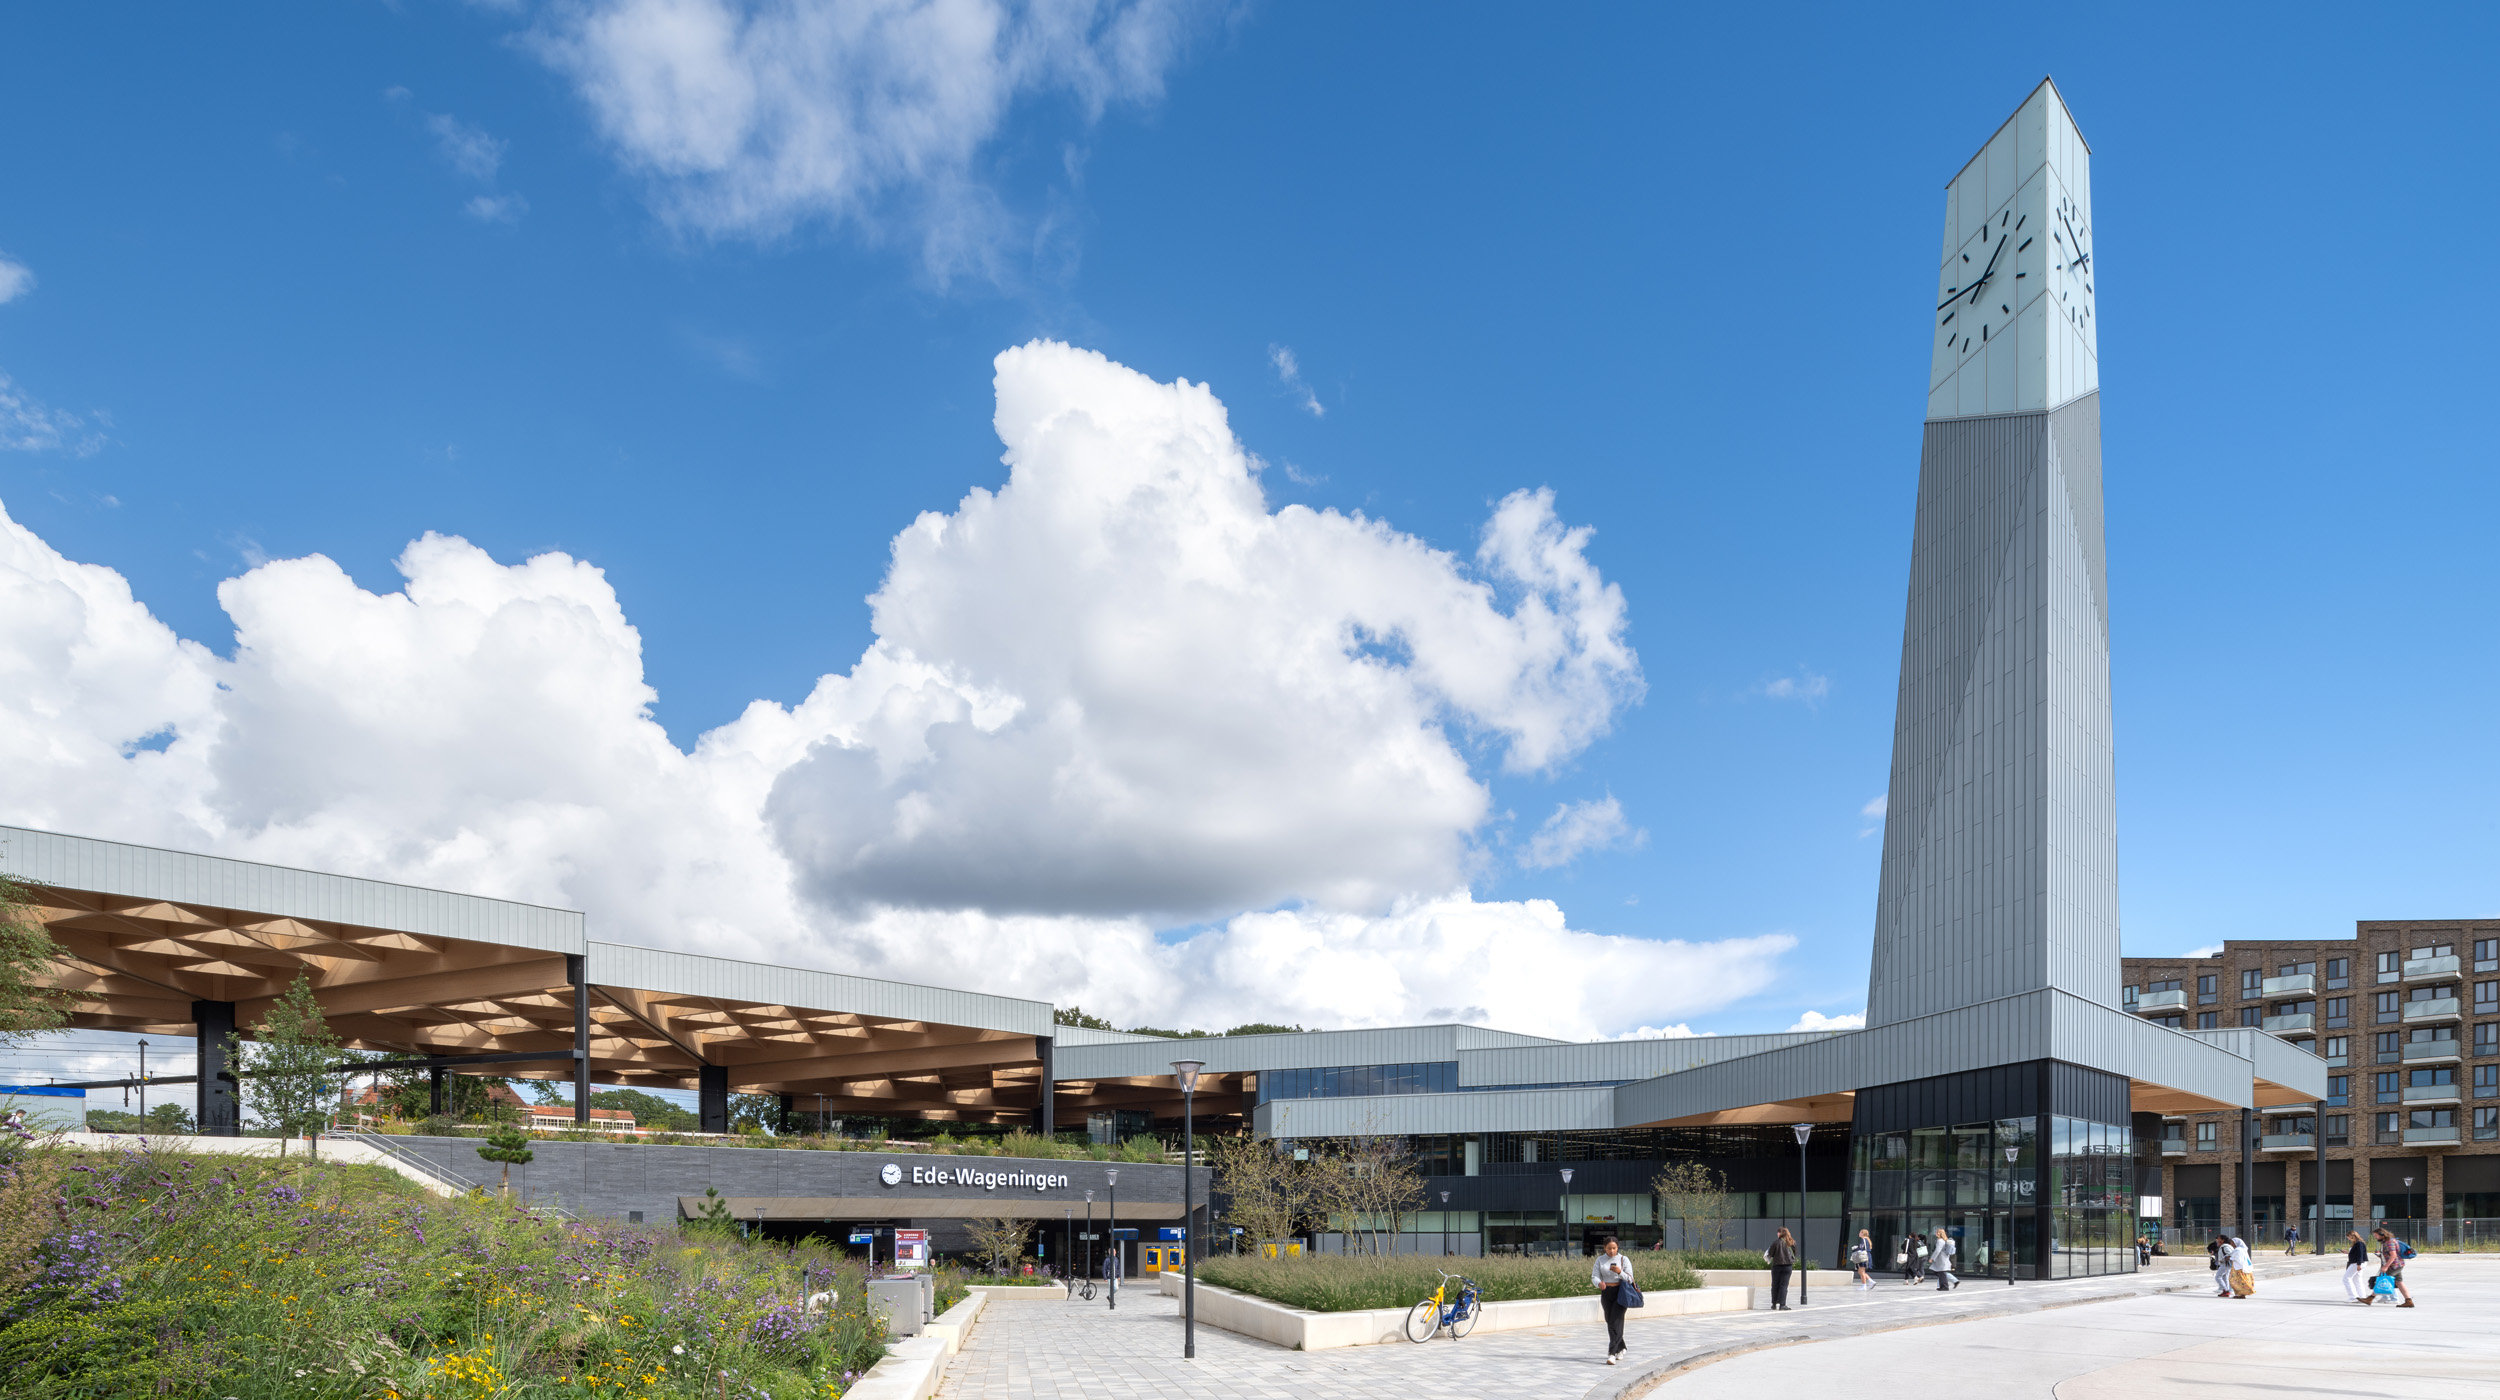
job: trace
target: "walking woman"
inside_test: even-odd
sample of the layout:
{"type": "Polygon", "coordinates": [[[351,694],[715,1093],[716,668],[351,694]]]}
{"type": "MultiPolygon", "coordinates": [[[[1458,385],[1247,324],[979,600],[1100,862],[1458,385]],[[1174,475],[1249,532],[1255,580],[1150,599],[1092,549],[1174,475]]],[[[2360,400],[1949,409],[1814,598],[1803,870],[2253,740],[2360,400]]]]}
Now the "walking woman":
{"type": "Polygon", "coordinates": [[[1904,1286],[1914,1286],[1922,1280],[1927,1251],[1923,1238],[1915,1233],[1902,1237],[1896,1259],[1903,1271],[1904,1286]]]}
{"type": "Polygon", "coordinates": [[[2382,1226],[2373,1231],[2379,1247],[2379,1272],[2391,1278],[2393,1286],[2404,1299],[2399,1307],[2410,1308],[2415,1305],[2404,1279],[2405,1258],[2402,1243],[2393,1232],[2382,1226]]]}
{"type": "Polygon", "coordinates": [[[1947,1291],[1958,1286],[1959,1280],[1955,1272],[1955,1257],[1957,1253],[1957,1243],[1944,1228],[1939,1227],[1934,1231],[1935,1240],[1929,1263],[1930,1270],[1938,1277],[1937,1291],[1947,1291]]]}
{"type": "Polygon", "coordinates": [[[1873,1248],[1870,1231],[1862,1228],[1858,1232],[1849,1254],[1849,1260],[1855,1272],[1855,1285],[1859,1291],[1870,1291],[1875,1285],[1871,1277],[1870,1268],[1873,1262],[1873,1248]]]}
{"type": "Polygon", "coordinates": [[[1794,1238],[1786,1227],[1778,1227],[1773,1243],[1766,1252],[1770,1264],[1772,1295],[1772,1310],[1781,1311],[1789,1310],[1786,1299],[1790,1279],[1797,1261],[1797,1252],[1794,1238]]]}
{"type": "Polygon", "coordinates": [[[1627,1308],[1623,1290],[1635,1280],[1631,1258],[1622,1253],[1617,1238],[1610,1236],[1602,1240],[1601,1251],[1593,1262],[1592,1283],[1598,1289],[1608,1336],[1607,1365],[1617,1365],[1619,1354],[1625,1350],[1624,1325],[1627,1308]]]}
{"type": "Polygon", "coordinates": [[[2344,1285],[2351,1301],[2366,1306],[2372,1301],[2368,1282],[2363,1272],[2370,1256],[2362,1234],[2356,1231],[2348,1231],[2348,1247],[2343,1277],[2344,1285]]]}

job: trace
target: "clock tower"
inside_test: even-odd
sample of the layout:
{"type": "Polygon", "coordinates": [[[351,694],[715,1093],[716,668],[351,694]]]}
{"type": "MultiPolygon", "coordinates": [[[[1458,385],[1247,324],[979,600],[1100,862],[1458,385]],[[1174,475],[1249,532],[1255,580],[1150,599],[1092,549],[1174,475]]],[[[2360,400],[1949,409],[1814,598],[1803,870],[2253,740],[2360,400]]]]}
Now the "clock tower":
{"type": "Polygon", "coordinates": [[[1927,315],[1931,359],[1869,997],[1870,1028],[2052,988],[2116,1009],[2120,966],[2106,577],[2098,405],[2096,236],[2091,210],[2090,151],[2053,82],[2044,80],[1947,185],[1935,306],[1927,315]]]}

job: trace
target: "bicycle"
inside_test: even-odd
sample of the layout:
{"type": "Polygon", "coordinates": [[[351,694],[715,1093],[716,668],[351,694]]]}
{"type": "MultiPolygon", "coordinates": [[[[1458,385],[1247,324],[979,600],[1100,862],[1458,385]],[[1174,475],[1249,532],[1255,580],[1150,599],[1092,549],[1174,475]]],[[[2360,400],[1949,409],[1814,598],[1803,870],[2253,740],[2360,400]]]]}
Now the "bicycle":
{"type": "Polygon", "coordinates": [[[1080,1300],[1090,1302],[1096,1298],[1096,1290],[1093,1278],[1088,1274],[1071,1285],[1071,1296],[1080,1300]]]}
{"type": "Polygon", "coordinates": [[[1432,1293],[1414,1305],[1406,1318],[1405,1331],[1411,1341],[1420,1344],[1429,1340],[1446,1326],[1454,1339],[1463,1338],[1473,1329],[1481,1312],[1478,1286],[1472,1279],[1436,1270],[1442,1280],[1432,1293]],[[1453,1283],[1457,1289],[1452,1297],[1453,1283]]]}

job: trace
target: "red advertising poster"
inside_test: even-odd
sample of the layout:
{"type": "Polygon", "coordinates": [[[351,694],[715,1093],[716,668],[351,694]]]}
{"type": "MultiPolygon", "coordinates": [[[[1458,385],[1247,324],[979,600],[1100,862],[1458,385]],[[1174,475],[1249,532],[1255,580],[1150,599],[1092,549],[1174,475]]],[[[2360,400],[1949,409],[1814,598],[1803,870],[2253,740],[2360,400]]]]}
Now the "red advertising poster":
{"type": "Polygon", "coordinates": [[[894,1233],[896,1266],[904,1268],[926,1268],[930,1262],[926,1230],[898,1229],[894,1233]]]}

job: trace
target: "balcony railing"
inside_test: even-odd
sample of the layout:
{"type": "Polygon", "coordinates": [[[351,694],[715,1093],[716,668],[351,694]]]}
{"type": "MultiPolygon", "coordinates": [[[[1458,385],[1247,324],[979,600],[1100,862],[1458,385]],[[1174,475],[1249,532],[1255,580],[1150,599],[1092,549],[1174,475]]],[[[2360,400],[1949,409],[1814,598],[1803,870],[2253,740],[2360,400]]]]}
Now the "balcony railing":
{"type": "Polygon", "coordinates": [[[2134,1010],[2141,1013],[2177,1011],[2185,1009],[2188,1004],[2188,993],[2181,989],[2142,994],[2134,1005],[2134,1010]]]}
{"type": "Polygon", "coordinates": [[[2314,1034],[2314,1013],[2299,1013],[2297,1014],[2265,1017],[2262,1022],[2262,1029],[2277,1034],[2314,1034]]]}
{"type": "Polygon", "coordinates": [[[2453,1103],[2461,1102],[2461,1087],[2453,1083],[2432,1085],[2406,1086],[2402,1092],[2402,1102],[2410,1105],[2453,1103]]]}
{"type": "Polygon", "coordinates": [[[2160,1140],[2161,1152],[2164,1157],[2186,1155],[2189,1149],[2189,1143],[2184,1138],[2165,1138],[2160,1140]]]}
{"type": "Polygon", "coordinates": [[[2402,973],[2405,981],[2425,980],[2456,975],[2462,971],[2462,965],[2458,956],[2449,956],[2405,961],[2402,973]]]}
{"type": "Polygon", "coordinates": [[[2409,1024],[2415,1023],[2459,1020],[2462,1014],[2461,1001],[2454,997],[2409,1001],[2404,1005],[2403,1020],[2409,1024]]]}
{"type": "Polygon", "coordinates": [[[2401,1135],[2404,1145],[2442,1144],[2454,1144],[2462,1142],[2460,1129],[2455,1125],[2441,1127],[2419,1128],[2406,1128],[2401,1135]]]}
{"type": "Polygon", "coordinates": [[[2461,1057],[2461,1041],[2451,1037],[2426,1041],[2406,1042],[2402,1048],[2403,1063],[2437,1063],[2458,1061],[2461,1057]]]}
{"type": "Polygon", "coordinates": [[[2295,994],[2311,993],[2315,990],[2316,978],[2314,974],[2297,974],[2265,979],[2262,985],[2262,994],[2269,999],[2295,994]]]}
{"type": "Polygon", "coordinates": [[[2261,1139],[2261,1150],[2269,1152],[2284,1151],[2309,1151],[2313,1149],[2314,1135],[2306,1133],[2291,1134],[2266,1134],[2261,1139]]]}

